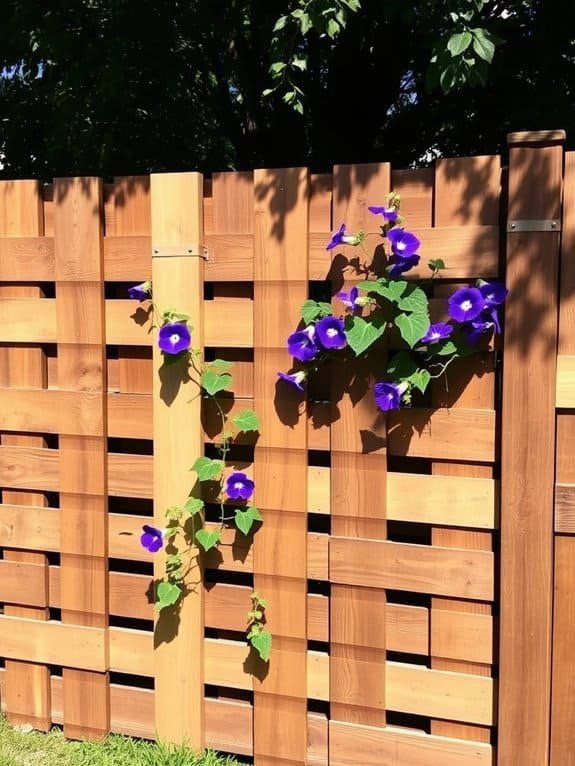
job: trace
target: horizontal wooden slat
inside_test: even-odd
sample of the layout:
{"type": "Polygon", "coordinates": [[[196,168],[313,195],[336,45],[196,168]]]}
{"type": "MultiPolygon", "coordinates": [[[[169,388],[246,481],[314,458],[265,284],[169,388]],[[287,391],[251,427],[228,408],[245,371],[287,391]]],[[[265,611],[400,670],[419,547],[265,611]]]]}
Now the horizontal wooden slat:
{"type": "MultiPolygon", "coordinates": [[[[0,450],[0,486],[7,488],[15,488],[32,490],[59,491],[59,454],[57,450],[50,450],[42,448],[1,445],[0,450]]],[[[10,523],[4,515],[4,524],[10,523]]]]}
{"type": "MultiPolygon", "coordinates": [[[[240,300],[217,299],[219,301],[204,301],[204,346],[244,348],[253,348],[253,303],[250,299],[240,300]],[[222,322],[222,316],[228,317],[228,321],[222,322]]],[[[141,305],[129,300],[118,299],[106,301],[106,343],[114,345],[148,346],[152,343],[146,311],[141,305]]]]}
{"type": "Polygon", "coordinates": [[[104,277],[106,281],[113,281],[140,282],[151,279],[152,257],[151,236],[105,236],[104,241],[104,277]]]}
{"type": "Polygon", "coordinates": [[[0,602],[11,603],[24,606],[47,607],[46,570],[43,564],[23,563],[14,561],[0,560],[0,602]]]}
{"type": "Polygon", "coordinates": [[[463,660],[468,662],[489,664],[493,663],[493,647],[494,643],[493,626],[493,617],[488,614],[480,614],[439,609],[434,612],[431,624],[431,656],[436,657],[463,660]]]}
{"type": "Polygon", "coordinates": [[[54,252],[54,238],[42,237],[32,237],[10,238],[0,237],[0,282],[45,282],[54,281],[55,277],[54,252]]]}
{"type": "Polygon", "coordinates": [[[556,406],[559,408],[575,408],[575,356],[559,355],[557,358],[556,398],[556,406]]]}
{"type": "Polygon", "coordinates": [[[331,537],[329,547],[330,580],[340,584],[414,591],[424,593],[490,601],[494,596],[494,561],[492,552],[400,543],[387,541],[367,540],[339,537],[331,537]]]}
{"type": "MultiPolygon", "coordinates": [[[[409,272],[409,277],[429,277],[430,272],[427,263],[432,259],[443,259],[446,267],[442,272],[442,277],[450,278],[467,279],[480,276],[485,278],[498,276],[499,250],[499,229],[495,226],[470,226],[423,228],[408,226],[422,242],[422,256],[420,264],[409,272]]],[[[309,270],[311,279],[326,279],[330,271],[332,254],[325,249],[330,237],[330,232],[315,233],[311,232],[309,243],[309,270]]],[[[383,241],[379,236],[369,236],[366,243],[366,249],[370,252],[383,241]]],[[[349,259],[357,257],[357,249],[351,246],[341,248],[342,253],[349,259]]]]}
{"type": "Polygon", "coordinates": [[[575,533],[575,484],[556,484],[555,489],[555,531],[559,533],[575,533]]]}
{"type": "Polygon", "coordinates": [[[391,520],[415,522],[446,526],[454,526],[492,529],[498,526],[497,511],[497,499],[498,483],[490,479],[454,476],[408,474],[389,472],[387,476],[387,517],[391,520]],[[417,497],[417,503],[412,500],[417,497]]]}
{"type": "Polygon", "coordinates": [[[102,629],[68,624],[52,621],[43,621],[7,616],[0,616],[0,645],[2,649],[2,656],[8,659],[24,660],[40,663],[102,672],[107,670],[105,638],[106,631],[102,629]]]}
{"type": "Polygon", "coordinates": [[[418,766],[493,766],[493,748],[488,744],[442,737],[409,731],[403,731],[389,727],[384,729],[332,721],[329,728],[330,744],[330,766],[418,766]]]}
{"type": "Polygon", "coordinates": [[[0,298],[0,343],[54,343],[56,339],[56,309],[55,300],[39,298],[0,298]]]}
{"type": "Polygon", "coordinates": [[[40,551],[58,551],[60,546],[60,523],[58,510],[50,508],[29,506],[18,506],[6,504],[0,504],[0,547],[7,548],[12,547],[25,550],[40,551]]]}
{"type": "MultiPolygon", "coordinates": [[[[486,677],[432,670],[420,666],[389,662],[386,665],[386,704],[389,709],[414,714],[487,725],[493,722],[493,680],[486,677]]],[[[247,645],[242,642],[206,639],[205,648],[205,673],[206,683],[214,685],[247,690],[252,688],[251,676],[244,669],[244,662],[248,653],[247,645]]],[[[149,676],[152,671],[153,634],[128,629],[110,628],[110,664],[112,669],[123,672],[149,676]]],[[[329,656],[320,652],[308,652],[308,696],[313,699],[328,700],[329,692],[329,656]]]]}
{"type": "Polygon", "coordinates": [[[89,436],[98,435],[102,427],[102,417],[99,394],[95,392],[85,391],[70,391],[31,389],[14,389],[0,388],[0,430],[12,431],[35,432],[89,436]]]}
{"type": "Polygon", "coordinates": [[[452,460],[474,462],[492,462],[496,459],[495,452],[495,412],[491,410],[479,410],[460,408],[434,410],[422,408],[413,408],[388,413],[388,452],[393,455],[432,458],[436,460],[452,460]]]}

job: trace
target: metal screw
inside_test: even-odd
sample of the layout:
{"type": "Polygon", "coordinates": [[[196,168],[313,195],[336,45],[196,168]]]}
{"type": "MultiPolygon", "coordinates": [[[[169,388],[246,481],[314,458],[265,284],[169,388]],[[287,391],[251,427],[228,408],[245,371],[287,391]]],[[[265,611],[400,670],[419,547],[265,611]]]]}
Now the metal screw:
{"type": "Polygon", "coordinates": [[[516,224],[517,223],[513,222],[511,224],[511,229],[515,229],[516,228],[516,224]]]}
{"type": "Polygon", "coordinates": [[[552,221],[551,222],[551,228],[556,228],[557,224],[558,223],[554,220],[552,221]]]}

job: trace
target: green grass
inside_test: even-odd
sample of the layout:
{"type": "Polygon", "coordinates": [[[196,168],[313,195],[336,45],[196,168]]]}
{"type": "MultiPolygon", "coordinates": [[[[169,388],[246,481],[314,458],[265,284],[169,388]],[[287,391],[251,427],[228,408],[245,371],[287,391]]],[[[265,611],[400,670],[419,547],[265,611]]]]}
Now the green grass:
{"type": "Polygon", "coordinates": [[[196,755],[186,748],[165,746],[150,742],[117,735],[110,735],[104,742],[98,743],[67,741],[59,729],[54,729],[47,734],[32,731],[26,732],[12,728],[3,717],[0,721],[0,766],[242,766],[235,760],[209,751],[201,755],[196,755]]]}

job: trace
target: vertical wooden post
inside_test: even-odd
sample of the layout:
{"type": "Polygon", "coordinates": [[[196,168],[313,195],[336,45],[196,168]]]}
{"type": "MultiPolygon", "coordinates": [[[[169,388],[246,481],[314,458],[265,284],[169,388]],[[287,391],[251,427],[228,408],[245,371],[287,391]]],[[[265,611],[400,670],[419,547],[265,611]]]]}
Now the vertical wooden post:
{"type": "MultiPolygon", "coordinates": [[[[567,507],[572,506],[569,502],[575,482],[575,411],[571,409],[557,414],[556,462],[555,532],[554,563],[554,596],[553,651],[550,766],[566,766],[572,762],[575,754],[575,706],[573,702],[575,691],[575,638],[573,628],[575,620],[575,541],[573,524],[558,524],[561,510],[559,488],[563,491],[567,490],[567,507]]],[[[575,235],[575,152],[567,152],[565,158],[560,279],[559,354],[564,357],[575,357],[575,235]]]]}
{"type": "MultiPolygon", "coordinates": [[[[347,377],[337,368],[332,389],[331,464],[331,535],[385,540],[387,532],[386,511],[387,474],[386,417],[377,410],[371,389],[373,381],[368,377],[373,370],[380,380],[385,378],[386,359],[380,348],[363,370],[354,362],[351,376],[347,377]]],[[[331,709],[330,740],[333,745],[338,735],[338,722],[385,727],[386,599],[385,590],[332,584],[330,604],[330,692],[331,709]]],[[[385,204],[391,183],[390,164],[337,166],[334,170],[332,229],[337,229],[344,221],[349,232],[380,233],[380,221],[366,209],[368,205],[385,204]]],[[[349,247],[334,250],[335,258],[347,257],[364,259],[357,249],[349,247]]],[[[367,239],[367,250],[371,254],[382,240],[374,236],[367,239]]],[[[344,290],[353,287],[353,270],[348,268],[344,290]]],[[[334,286],[334,292],[343,286],[340,279],[334,286]]],[[[355,282],[365,278],[356,274],[355,282]]],[[[336,298],[337,311],[342,309],[336,298]]]]}
{"type": "Polygon", "coordinates": [[[518,133],[510,135],[508,228],[507,241],[507,284],[510,292],[506,305],[505,322],[502,427],[501,604],[499,727],[499,766],[541,766],[548,763],[550,716],[552,562],[558,276],[560,235],[551,225],[551,221],[561,222],[564,131],[549,133],[518,133]]]}
{"type": "MultiPolygon", "coordinates": [[[[17,724],[28,723],[41,730],[48,730],[51,724],[50,707],[50,675],[48,666],[16,661],[7,661],[5,677],[5,709],[10,720],[17,724]]],[[[42,236],[44,228],[42,201],[42,188],[38,181],[18,180],[0,182],[0,235],[7,237],[42,236]]],[[[46,384],[46,359],[42,348],[29,347],[7,348],[0,351],[0,385],[28,388],[44,388],[46,384]]],[[[48,561],[45,553],[10,550],[4,550],[4,559],[24,563],[44,564],[45,568],[44,602],[48,604],[48,561]]],[[[41,493],[6,489],[2,494],[3,503],[25,506],[47,506],[46,496],[41,493]]],[[[1,297],[42,297],[43,293],[41,287],[33,285],[1,285],[0,292],[1,297]]],[[[24,607],[6,605],[4,611],[6,615],[43,620],[49,620],[49,609],[24,607]]],[[[41,436],[4,434],[2,438],[2,444],[35,447],[45,446],[45,441],[41,436]]]]}
{"type": "MultiPolygon", "coordinates": [[[[104,628],[108,625],[107,465],[106,392],[106,364],[102,227],[103,213],[101,180],[96,178],[55,179],[54,188],[54,213],[58,364],[59,388],[76,392],[93,416],[85,418],[98,424],[85,435],[59,434],[60,472],[61,580],[62,622],[104,628]]],[[[64,668],[63,676],[64,733],[70,738],[101,738],[109,732],[109,674],[64,668]]]]}
{"type": "MultiPolygon", "coordinates": [[[[501,169],[499,156],[453,158],[437,160],[435,178],[434,215],[435,226],[498,225],[501,169]]],[[[455,363],[448,372],[448,387],[442,379],[434,381],[431,388],[433,406],[455,408],[495,409],[495,352],[484,352],[455,363]]],[[[490,615],[493,609],[489,603],[433,597],[431,601],[430,627],[431,633],[431,668],[491,677],[491,669],[489,665],[437,656],[436,649],[438,632],[436,628],[439,619],[444,627],[461,612],[490,615]]],[[[489,550],[493,549],[493,536],[490,531],[444,527],[432,527],[432,544],[437,546],[489,550]]],[[[453,721],[431,720],[431,733],[440,735],[489,742],[491,738],[491,730],[485,727],[453,721]]],[[[493,466],[489,464],[443,461],[432,462],[432,473],[438,475],[493,478],[493,466]]],[[[447,299],[460,285],[438,283],[434,287],[434,297],[447,299]]]]}
{"type": "Polygon", "coordinates": [[[260,419],[260,439],[255,451],[255,503],[261,510],[264,522],[254,539],[254,587],[269,603],[266,615],[273,642],[269,668],[263,668],[254,681],[254,752],[256,766],[304,766],[307,760],[307,428],[305,409],[301,404],[298,418],[298,397],[281,381],[274,390],[277,372],[289,369],[291,360],[286,351],[286,339],[297,324],[301,305],[307,298],[307,269],[309,194],[309,175],[305,168],[284,170],[258,170],[255,174],[254,333],[254,405],[260,419]]]}
{"type": "MultiPolygon", "coordinates": [[[[176,612],[164,611],[156,621],[154,641],[155,651],[155,721],[158,737],[163,741],[184,742],[196,750],[204,749],[204,598],[201,557],[196,546],[190,552],[185,596],[176,612]]],[[[190,316],[193,348],[203,348],[202,310],[203,290],[203,259],[200,252],[203,244],[202,175],[197,173],[155,174],[151,176],[152,275],[154,302],[160,312],[171,308],[190,316]]],[[[154,349],[153,417],[154,453],[154,506],[156,525],[165,527],[165,513],[168,507],[184,503],[193,487],[193,475],[189,470],[195,458],[203,454],[203,431],[201,423],[201,402],[196,385],[187,379],[187,365],[177,363],[163,367],[163,356],[155,342],[154,349]]],[[[155,576],[160,579],[165,573],[164,553],[155,556],[155,576]]]]}

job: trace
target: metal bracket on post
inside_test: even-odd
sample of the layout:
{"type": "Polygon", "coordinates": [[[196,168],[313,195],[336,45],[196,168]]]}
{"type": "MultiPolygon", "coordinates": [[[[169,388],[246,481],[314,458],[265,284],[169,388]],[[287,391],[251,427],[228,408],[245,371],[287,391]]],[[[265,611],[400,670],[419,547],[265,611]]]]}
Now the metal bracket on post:
{"type": "Polygon", "coordinates": [[[152,257],[200,257],[207,261],[211,260],[207,246],[202,246],[199,248],[192,246],[187,246],[153,246],[152,251],[152,257]]]}
{"type": "Polygon", "coordinates": [[[523,219],[521,220],[509,220],[507,223],[507,233],[518,232],[536,232],[561,231],[561,221],[557,219],[523,219]]]}

